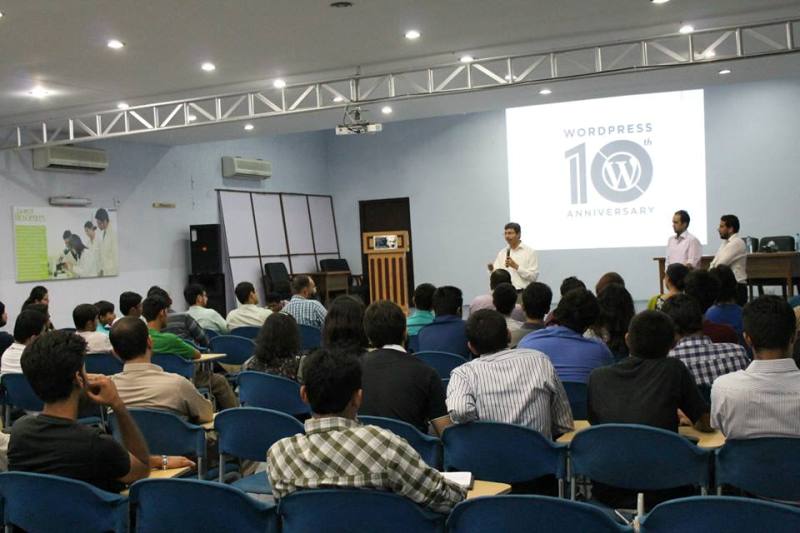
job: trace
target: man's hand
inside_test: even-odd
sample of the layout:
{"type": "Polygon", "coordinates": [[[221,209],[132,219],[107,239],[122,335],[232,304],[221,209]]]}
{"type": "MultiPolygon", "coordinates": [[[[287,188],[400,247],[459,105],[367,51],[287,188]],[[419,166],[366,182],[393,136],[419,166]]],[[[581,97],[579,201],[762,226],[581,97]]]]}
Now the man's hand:
{"type": "Polygon", "coordinates": [[[98,404],[108,406],[115,410],[120,406],[124,406],[119,396],[113,381],[104,375],[94,374],[86,374],[86,394],[89,399],[98,404]]]}
{"type": "Polygon", "coordinates": [[[487,266],[488,269],[491,273],[494,269],[493,263],[488,263],[487,266]]]}
{"type": "Polygon", "coordinates": [[[505,262],[505,266],[508,267],[515,269],[518,269],[518,263],[515,262],[511,257],[507,257],[505,262]]]}

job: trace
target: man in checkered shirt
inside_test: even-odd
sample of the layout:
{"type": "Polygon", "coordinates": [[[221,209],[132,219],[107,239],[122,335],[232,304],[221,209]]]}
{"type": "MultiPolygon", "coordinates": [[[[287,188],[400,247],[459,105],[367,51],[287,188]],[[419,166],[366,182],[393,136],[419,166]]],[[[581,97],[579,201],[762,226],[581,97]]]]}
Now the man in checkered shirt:
{"type": "Polygon", "coordinates": [[[694,297],[684,294],[680,294],[668,299],[661,310],[673,319],[678,339],[677,343],[670,352],[668,356],[680,359],[694,376],[696,384],[711,386],[716,378],[734,371],[746,369],[750,362],[745,349],[741,345],[730,343],[713,343],[709,337],[703,334],[703,317],[700,305],[694,297]]]}
{"type": "Polygon", "coordinates": [[[279,499],[297,490],[320,488],[364,488],[392,491],[436,512],[447,513],[466,496],[466,489],[445,479],[439,472],[426,464],[419,455],[406,441],[387,430],[374,426],[360,424],[356,418],[362,399],[360,363],[353,355],[321,349],[310,355],[304,365],[304,384],[301,388],[301,396],[311,407],[314,416],[305,422],[305,433],[282,439],[274,444],[267,452],[267,471],[274,496],[279,499]]]}
{"type": "Polygon", "coordinates": [[[298,324],[314,327],[320,329],[323,327],[327,312],[324,306],[313,297],[316,293],[316,287],[312,277],[305,275],[294,276],[292,283],[292,289],[293,295],[291,299],[284,307],[281,311],[294,317],[298,324]]]}

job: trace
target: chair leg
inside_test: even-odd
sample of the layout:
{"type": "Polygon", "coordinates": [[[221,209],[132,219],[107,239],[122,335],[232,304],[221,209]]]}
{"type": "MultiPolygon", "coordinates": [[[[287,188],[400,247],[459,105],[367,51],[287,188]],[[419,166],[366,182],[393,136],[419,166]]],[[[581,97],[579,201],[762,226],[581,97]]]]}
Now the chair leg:
{"type": "Polygon", "coordinates": [[[558,497],[562,500],[565,496],[565,492],[564,479],[559,478],[558,481],[558,497]]]}
{"type": "Polygon", "coordinates": [[[576,479],[573,475],[570,479],[570,499],[574,501],[575,499],[576,501],[576,479]]]}
{"type": "Polygon", "coordinates": [[[204,478],[205,470],[204,466],[205,468],[204,462],[202,457],[198,457],[197,459],[198,479],[203,480],[204,478]]]}

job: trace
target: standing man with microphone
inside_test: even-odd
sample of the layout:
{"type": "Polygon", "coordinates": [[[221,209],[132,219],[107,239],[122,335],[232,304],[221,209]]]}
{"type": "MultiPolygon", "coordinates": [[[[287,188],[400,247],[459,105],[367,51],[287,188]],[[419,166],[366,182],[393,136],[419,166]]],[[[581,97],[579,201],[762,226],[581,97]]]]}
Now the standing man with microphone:
{"type": "Polygon", "coordinates": [[[504,226],[504,237],[508,246],[500,250],[494,262],[487,265],[490,272],[496,269],[505,269],[511,274],[511,282],[519,295],[528,284],[537,280],[539,274],[537,254],[534,250],[521,242],[521,228],[518,223],[510,222],[504,226]]]}

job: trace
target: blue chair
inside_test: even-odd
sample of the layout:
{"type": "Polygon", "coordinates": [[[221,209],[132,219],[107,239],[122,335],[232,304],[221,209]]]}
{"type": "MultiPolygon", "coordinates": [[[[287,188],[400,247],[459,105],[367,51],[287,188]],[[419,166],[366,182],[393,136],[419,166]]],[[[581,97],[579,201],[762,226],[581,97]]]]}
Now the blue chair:
{"type": "Polygon", "coordinates": [[[760,497],[791,501],[800,501],[800,438],[756,438],[743,440],[728,440],[723,447],[716,451],[716,480],[718,494],[721,494],[722,485],[730,485],[760,497]]]}
{"type": "Polygon", "coordinates": [[[673,500],[659,504],[641,520],[640,533],[722,533],[745,532],[796,533],[800,528],[800,509],[792,506],[759,500],[728,496],[699,497],[695,496],[673,500]]]}
{"type": "Polygon", "coordinates": [[[152,354],[152,363],[162,368],[165,372],[174,373],[182,376],[190,380],[193,380],[196,364],[189,360],[175,354],[157,353],[152,354]]]}
{"type": "Polygon", "coordinates": [[[364,424],[374,425],[388,430],[405,439],[420,455],[426,463],[437,470],[441,470],[443,466],[443,452],[442,443],[439,439],[421,432],[414,426],[406,422],[390,418],[373,416],[358,416],[359,421],[364,424]]]}
{"type": "Polygon", "coordinates": [[[409,352],[414,353],[419,352],[419,338],[417,334],[412,336],[408,337],[407,347],[409,352]]]}
{"type": "Polygon", "coordinates": [[[238,378],[240,401],[242,405],[270,409],[296,416],[310,415],[310,407],[300,399],[300,385],[296,382],[287,378],[259,372],[247,371],[240,373],[238,378]]]}
{"type": "Polygon", "coordinates": [[[5,524],[27,531],[57,531],[106,532],[111,531],[123,533],[127,531],[128,501],[125,497],[101,490],[85,482],[53,475],[19,472],[0,473],[0,497],[3,501],[5,524]]]}
{"type": "Polygon", "coordinates": [[[85,358],[85,366],[87,373],[101,374],[106,375],[112,375],[123,372],[124,363],[120,359],[111,353],[96,353],[92,354],[88,354],[85,358]]]}
{"type": "Polygon", "coordinates": [[[448,531],[452,533],[479,533],[492,532],[515,533],[557,532],[568,533],[626,533],[634,531],[631,527],[617,523],[604,512],[595,506],[584,503],[538,495],[502,495],[504,496],[479,497],[459,503],[452,511],[447,521],[448,531]]]}
{"type": "Polygon", "coordinates": [[[7,373],[0,376],[0,387],[2,387],[5,407],[4,427],[11,427],[11,407],[15,407],[27,411],[42,411],[44,404],[34,392],[24,374],[7,373]]]}
{"type": "Polygon", "coordinates": [[[283,533],[344,533],[361,532],[402,533],[438,533],[443,531],[444,515],[433,513],[422,508],[403,496],[388,492],[375,490],[341,489],[315,489],[295,492],[281,499],[278,508],[283,533]]]}
{"type": "Polygon", "coordinates": [[[415,353],[416,356],[435,369],[441,378],[445,379],[449,379],[451,371],[455,368],[467,362],[467,360],[459,355],[445,352],[425,351],[415,353]]]}
{"type": "Polygon", "coordinates": [[[667,430],[636,424],[603,424],[589,427],[577,433],[569,446],[572,477],[572,499],[575,499],[575,476],[584,476],[598,482],[627,490],[650,491],[675,488],[690,485],[699,485],[705,495],[709,482],[710,452],[699,448],[678,434],[667,430]]]}
{"type": "Polygon", "coordinates": [[[214,330],[208,329],[204,329],[207,338],[210,340],[220,335],[220,333],[214,330]]]}
{"type": "Polygon", "coordinates": [[[566,392],[572,413],[573,419],[578,420],[584,420],[588,418],[588,388],[586,383],[574,382],[563,382],[563,385],[566,392]]]}
{"type": "Polygon", "coordinates": [[[241,326],[231,330],[229,335],[235,336],[242,337],[253,340],[256,339],[262,327],[256,326],[241,326]]]}
{"type": "MultiPolygon", "coordinates": [[[[255,407],[241,407],[222,411],[215,417],[214,426],[218,436],[218,445],[220,456],[220,464],[225,464],[225,455],[261,462],[265,461],[267,450],[280,439],[304,432],[304,426],[296,418],[281,412],[255,407]]],[[[259,472],[236,481],[232,485],[248,493],[271,494],[271,489],[266,472],[259,472]]],[[[219,481],[223,482],[223,472],[220,468],[219,481]]]]}
{"type": "Polygon", "coordinates": [[[321,346],[321,330],[312,326],[304,325],[300,324],[299,327],[301,339],[301,349],[306,351],[313,350],[321,346]]]}
{"type": "Polygon", "coordinates": [[[234,531],[238,533],[274,533],[278,531],[276,509],[275,505],[257,501],[238,489],[220,483],[185,479],[146,479],[134,483],[130,490],[130,499],[136,525],[136,531],[140,533],[172,533],[180,531],[234,531]]]}
{"type": "Polygon", "coordinates": [[[221,362],[234,365],[241,365],[254,354],[255,344],[252,339],[230,335],[220,335],[210,340],[210,348],[213,353],[223,353],[227,355],[221,362]]]}
{"type": "Polygon", "coordinates": [[[566,446],[551,442],[536,431],[526,427],[496,422],[472,422],[450,426],[445,429],[442,438],[444,449],[444,470],[449,471],[471,471],[476,479],[508,483],[520,483],[534,480],[546,475],[554,475],[558,481],[559,496],[564,496],[564,489],[566,446]]]}

